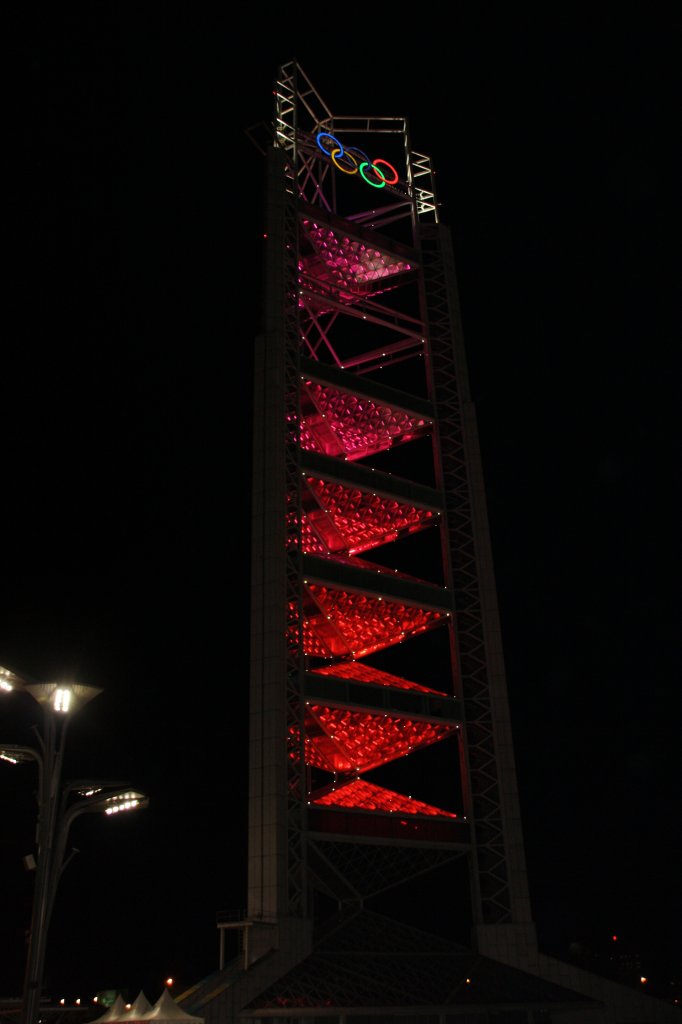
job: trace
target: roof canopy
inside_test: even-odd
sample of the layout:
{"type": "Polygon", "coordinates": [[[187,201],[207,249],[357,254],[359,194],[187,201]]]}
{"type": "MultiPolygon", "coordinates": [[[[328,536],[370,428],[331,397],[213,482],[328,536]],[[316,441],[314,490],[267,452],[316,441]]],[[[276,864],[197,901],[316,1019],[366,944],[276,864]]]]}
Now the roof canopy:
{"type": "Polygon", "coordinates": [[[128,1010],[120,994],[110,1009],[100,1017],[91,1024],[136,1024],[140,1022],[152,1021],[161,1024],[168,1022],[175,1024],[204,1024],[203,1018],[190,1015],[180,1008],[170,994],[168,989],[164,988],[162,994],[152,1007],[142,990],[128,1010]]]}

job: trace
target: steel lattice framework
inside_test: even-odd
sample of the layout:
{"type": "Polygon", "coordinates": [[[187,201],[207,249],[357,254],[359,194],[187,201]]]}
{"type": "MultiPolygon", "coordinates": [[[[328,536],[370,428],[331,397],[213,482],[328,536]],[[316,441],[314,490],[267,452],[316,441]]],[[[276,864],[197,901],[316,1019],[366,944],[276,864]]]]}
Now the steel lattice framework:
{"type": "Polygon", "coordinates": [[[356,877],[374,860],[398,859],[403,880],[449,858],[468,858],[474,925],[499,924],[529,919],[503,666],[473,408],[469,394],[449,233],[440,224],[430,159],[412,149],[405,119],[344,117],[333,116],[300,67],[294,62],[279,69],[272,136],[268,149],[266,288],[263,330],[257,342],[255,399],[249,921],[270,923],[312,921],[315,890],[344,901],[357,897],[356,877]],[[430,798],[422,776],[419,795],[392,790],[366,774],[421,751],[448,745],[451,786],[446,806],[430,798]],[[401,554],[427,534],[432,540],[429,557],[402,565],[401,554]],[[436,635],[447,656],[432,657],[425,645],[436,635]],[[394,672],[404,663],[416,678],[394,672]]]}
{"type": "Polygon", "coordinates": [[[567,996],[490,966],[513,930],[531,947],[534,937],[528,899],[504,673],[474,411],[469,393],[449,232],[440,223],[430,158],[413,150],[405,118],[334,116],[296,61],[279,68],[273,121],[262,151],[266,159],[266,223],[262,317],[254,353],[248,900],[246,916],[218,921],[241,934],[241,954],[188,993],[184,1002],[212,1024],[250,1018],[357,1015],[372,1007],[388,1015],[407,1005],[423,1016],[436,993],[459,1013],[471,998],[467,975],[473,963],[486,985],[475,996],[483,1010],[501,1001],[536,1008],[567,996]],[[426,928],[430,920],[428,880],[444,874],[465,892],[471,928],[468,948],[421,933],[401,917],[407,887],[418,885],[426,928]],[[375,913],[377,902],[388,897],[395,914],[375,913]]]}
{"type": "Polygon", "coordinates": [[[538,952],[530,911],[500,631],[475,413],[469,390],[450,233],[439,221],[431,160],[412,148],[405,119],[333,116],[299,65],[293,62],[280,67],[266,157],[266,232],[262,321],[254,353],[248,903],[246,916],[219,921],[219,928],[235,929],[243,940],[237,958],[186,992],[180,1004],[212,1024],[330,1021],[395,1019],[549,1021],[553,1012],[591,1012],[605,1001],[601,989],[538,952]],[[429,930],[434,899],[428,880],[443,875],[466,890],[470,929],[465,946],[429,930]],[[423,927],[403,918],[412,884],[412,910],[423,910],[423,927]],[[392,913],[375,913],[376,901],[389,894],[392,913]]]}

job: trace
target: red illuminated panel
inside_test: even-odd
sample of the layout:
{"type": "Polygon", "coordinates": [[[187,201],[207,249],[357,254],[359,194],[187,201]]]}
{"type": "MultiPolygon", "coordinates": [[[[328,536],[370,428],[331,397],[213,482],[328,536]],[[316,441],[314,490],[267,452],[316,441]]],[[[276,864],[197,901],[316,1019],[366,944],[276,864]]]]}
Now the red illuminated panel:
{"type": "Polygon", "coordinates": [[[432,424],[426,419],[323,384],[307,381],[302,384],[301,394],[302,404],[300,444],[303,449],[355,460],[422,436],[430,430],[432,424]]]}
{"type": "MultiPolygon", "coordinates": [[[[370,595],[337,590],[316,584],[311,584],[306,587],[309,598],[304,607],[304,654],[326,658],[350,656],[361,657],[385,648],[440,624],[446,618],[444,613],[407,605],[370,595]]],[[[290,636],[292,642],[296,637],[290,636]]]]}
{"type": "Polygon", "coordinates": [[[456,725],[413,720],[396,716],[319,706],[306,707],[305,733],[306,763],[330,772],[344,773],[352,771],[363,772],[405,756],[421,748],[443,740],[455,731],[456,725]]]}
{"type": "Polygon", "coordinates": [[[437,694],[443,696],[441,692],[377,669],[364,663],[356,661],[334,663],[330,666],[324,666],[313,670],[316,674],[333,676],[365,683],[387,686],[403,689],[408,689],[437,694]]]}
{"type": "Polygon", "coordinates": [[[306,481],[310,492],[316,500],[318,507],[308,509],[306,519],[313,531],[304,532],[304,550],[309,553],[318,553],[320,540],[326,552],[341,552],[353,555],[392,541],[430,525],[436,518],[433,512],[339,484],[310,477],[306,481]]]}
{"type": "Polygon", "coordinates": [[[396,255],[359,240],[350,238],[334,231],[326,225],[321,225],[309,220],[303,220],[303,228],[313,251],[304,257],[300,265],[301,273],[308,278],[334,289],[341,301],[350,301],[369,294],[378,294],[397,284],[396,276],[415,269],[408,261],[396,255]]]}
{"type": "Polygon", "coordinates": [[[406,814],[437,816],[451,818],[457,818],[456,814],[444,810],[362,780],[353,780],[347,784],[338,786],[325,794],[315,798],[311,801],[314,806],[340,807],[372,811],[395,812],[406,814]]]}

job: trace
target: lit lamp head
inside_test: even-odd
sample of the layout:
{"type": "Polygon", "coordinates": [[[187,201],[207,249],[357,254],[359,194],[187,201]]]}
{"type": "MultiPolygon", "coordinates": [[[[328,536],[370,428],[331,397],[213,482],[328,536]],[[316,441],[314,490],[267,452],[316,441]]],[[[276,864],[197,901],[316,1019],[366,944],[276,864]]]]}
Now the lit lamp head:
{"type": "Polygon", "coordinates": [[[0,749],[0,760],[13,765],[22,764],[35,760],[34,753],[26,748],[12,745],[3,745],[0,749]]]}
{"type": "Polygon", "coordinates": [[[92,699],[101,693],[103,689],[82,684],[70,683],[37,683],[24,685],[23,689],[29,693],[39,704],[55,712],[66,716],[79,710],[92,699]]]}
{"type": "Polygon", "coordinates": [[[109,794],[101,790],[85,794],[83,799],[73,806],[69,812],[72,818],[86,812],[100,812],[109,816],[131,811],[146,809],[149,804],[149,799],[146,794],[127,788],[122,788],[109,794]]]}
{"type": "Polygon", "coordinates": [[[149,799],[145,794],[135,791],[127,791],[124,793],[117,793],[105,798],[102,802],[104,804],[103,811],[108,815],[139,809],[145,809],[149,803],[149,799]]]}
{"type": "Polygon", "coordinates": [[[127,782],[119,780],[114,781],[110,780],[88,778],[86,779],[76,779],[68,783],[68,790],[75,793],[80,797],[89,798],[103,793],[107,790],[115,790],[117,793],[129,785],[127,782]]]}
{"type": "Polygon", "coordinates": [[[25,683],[23,679],[11,670],[0,665],[0,691],[9,692],[15,689],[20,689],[24,687],[25,683]]]}

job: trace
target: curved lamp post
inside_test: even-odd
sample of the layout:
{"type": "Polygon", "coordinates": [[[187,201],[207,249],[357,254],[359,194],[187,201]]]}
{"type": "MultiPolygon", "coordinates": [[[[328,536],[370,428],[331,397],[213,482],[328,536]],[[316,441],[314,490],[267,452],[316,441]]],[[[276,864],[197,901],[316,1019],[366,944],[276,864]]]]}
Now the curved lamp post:
{"type": "Polygon", "coordinates": [[[37,797],[38,811],[36,838],[36,873],[22,1006],[21,1024],[35,1024],[38,1015],[44,966],[47,935],[59,879],[69,859],[64,859],[69,830],[75,819],[83,813],[104,813],[108,815],[147,807],[149,802],[145,795],[131,789],[120,782],[91,782],[84,780],[69,783],[60,789],[66,730],[71,717],[86,704],[102,692],[100,688],[70,683],[32,683],[0,665],[0,690],[19,690],[27,692],[40,705],[43,712],[43,732],[35,728],[38,740],[38,748],[0,743],[0,759],[15,764],[35,761],[38,767],[39,781],[37,797]]]}

